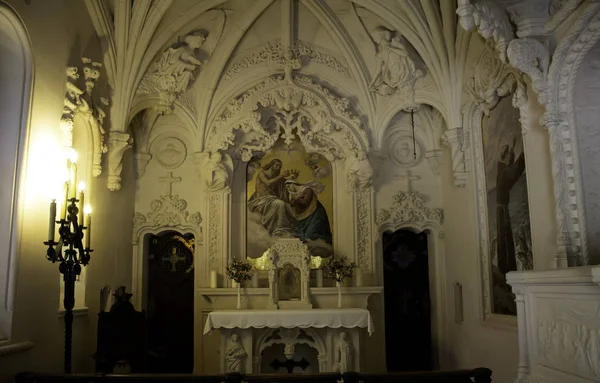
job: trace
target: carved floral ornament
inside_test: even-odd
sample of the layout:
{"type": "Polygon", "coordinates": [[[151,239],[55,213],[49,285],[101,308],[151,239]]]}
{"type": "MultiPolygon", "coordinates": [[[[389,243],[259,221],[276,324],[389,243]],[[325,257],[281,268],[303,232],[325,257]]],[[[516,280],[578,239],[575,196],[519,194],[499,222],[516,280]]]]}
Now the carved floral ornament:
{"type": "Polygon", "coordinates": [[[376,220],[376,224],[381,228],[386,226],[397,227],[404,224],[417,224],[421,226],[432,224],[440,227],[443,222],[443,210],[440,208],[434,208],[426,207],[424,201],[424,195],[418,192],[407,192],[399,191],[393,198],[393,203],[391,207],[387,209],[381,209],[377,215],[376,220]]]}
{"type": "Polygon", "coordinates": [[[163,195],[158,198],[151,201],[150,206],[150,212],[145,215],[138,212],[135,213],[133,220],[134,228],[138,230],[144,227],[172,227],[189,225],[200,228],[202,221],[201,213],[197,212],[190,214],[187,210],[187,202],[176,195],[163,195]]]}
{"type": "Polygon", "coordinates": [[[209,134],[208,151],[213,152],[220,150],[224,151],[234,147],[243,161],[248,162],[256,152],[268,152],[281,137],[289,145],[297,136],[308,152],[321,152],[330,162],[348,157],[357,157],[362,153],[367,153],[369,139],[360,118],[353,113],[348,99],[337,97],[328,89],[306,77],[289,75],[284,78],[280,76],[270,77],[256,86],[237,97],[225,106],[224,110],[214,122],[209,134]]]}

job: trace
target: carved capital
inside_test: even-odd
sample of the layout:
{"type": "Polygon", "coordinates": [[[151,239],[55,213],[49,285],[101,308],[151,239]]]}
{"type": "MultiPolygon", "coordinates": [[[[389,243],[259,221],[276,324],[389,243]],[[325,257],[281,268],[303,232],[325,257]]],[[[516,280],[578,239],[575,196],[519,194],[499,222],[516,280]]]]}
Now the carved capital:
{"type": "Polygon", "coordinates": [[[550,18],[549,7],[549,0],[529,0],[527,1],[513,1],[505,6],[510,16],[510,18],[517,28],[517,32],[516,33],[518,37],[541,36],[548,34],[544,26],[550,18]]]}
{"type": "Polygon", "coordinates": [[[545,112],[540,118],[539,123],[548,131],[559,129],[560,126],[565,122],[566,118],[566,113],[558,112],[545,112]]]}
{"type": "Polygon", "coordinates": [[[109,159],[108,164],[109,168],[108,181],[108,188],[112,191],[117,191],[121,189],[121,174],[123,165],[122,162],[124,152],[132,147],[133,139],[128,133],[114,131],[109,133],[109,159]]]}
{"type": "Polygon", "coordinates": [[[360,190],[366,190],[372,186],[374,171],[368,157],[364,154],[360,154],[354,159],[350,161],[347,170],[347,186],[349,191],[360,190]]]}

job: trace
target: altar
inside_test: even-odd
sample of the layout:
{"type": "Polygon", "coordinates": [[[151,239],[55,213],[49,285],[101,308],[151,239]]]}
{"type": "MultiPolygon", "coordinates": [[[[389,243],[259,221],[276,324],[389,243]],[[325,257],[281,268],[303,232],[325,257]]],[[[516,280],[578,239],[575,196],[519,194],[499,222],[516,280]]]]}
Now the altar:
{"type": "Polygon", "coordinates": [[[303,372],[307,373],[360,371],[360,351],[361,337],[372,334],[374,330],[371,316],[368,310],[360,308],[280,310],[226,310],[214,311],[209,314],[204,329],[205,335],[214,330],[220,330],[221,338],[221,351],[220,362],[221,372],[262,373],[276,372],[280,369],[285,369],[289,372],[303,372]]]}

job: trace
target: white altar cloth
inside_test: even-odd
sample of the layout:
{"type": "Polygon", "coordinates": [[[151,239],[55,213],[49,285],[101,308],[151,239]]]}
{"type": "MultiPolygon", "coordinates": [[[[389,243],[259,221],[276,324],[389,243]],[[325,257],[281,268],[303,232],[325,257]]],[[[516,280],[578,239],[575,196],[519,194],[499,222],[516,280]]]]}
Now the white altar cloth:
{"type": "Polygon", "coordinates": [[[224,328],[229,329],[238,328],[242,329],[255,328],[366,328],[370,336],[374,331],[373,322],[369,311],[365,309],[353,308],[346,309],[320,309],[298,310],[224,310],[214,311],[208,314],[203,334],[208,334],[214,329],[224,328]]]}

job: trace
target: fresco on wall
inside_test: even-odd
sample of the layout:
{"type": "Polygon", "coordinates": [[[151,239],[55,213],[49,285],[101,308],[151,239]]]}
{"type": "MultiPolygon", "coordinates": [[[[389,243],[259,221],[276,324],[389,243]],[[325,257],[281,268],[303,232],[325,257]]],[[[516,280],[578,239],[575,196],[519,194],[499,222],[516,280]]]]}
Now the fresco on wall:
{"type": "Polygon", "coordinates": [[[512,106],[511,98],[507,97],[501,100],[497,106],[484,121],[482,127],[482,134],[487,197],[487,208],[490,257],[491,311],[497,314],[516,315],[516,307],[510,286],[506,282],[506,272],[518,270],[531,270],[533,266],[526,172],[519,111],[512,106]]]}
{"type": "Polygon", "coordinates": [[[323,156],[317,153],[307,153],[300,141],[294,141],[289,147],[281,141],[268,153],[261,157],[255,157],[249,162],[247,170],[247,256],[251,259],[259,258],[279,238],[297,237],[307,244],[312,256],[325,258],[332,254],[333,210],[333,187],[331,165],[323,156]]]}

